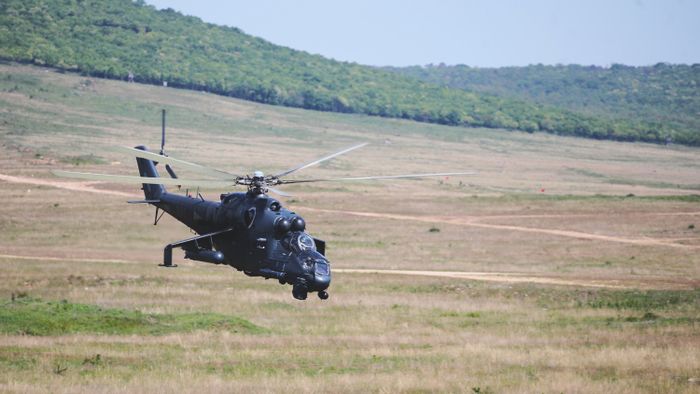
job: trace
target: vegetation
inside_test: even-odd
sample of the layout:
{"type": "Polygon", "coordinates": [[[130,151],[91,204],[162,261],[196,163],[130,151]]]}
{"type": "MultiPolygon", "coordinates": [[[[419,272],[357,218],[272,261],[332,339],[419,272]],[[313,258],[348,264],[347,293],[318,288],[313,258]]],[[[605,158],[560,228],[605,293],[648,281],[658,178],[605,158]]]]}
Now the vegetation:
{"type": "MultiPolygon", "coordinates": [[[[37,67],[0,64],[0,183],[5,199],[0,208],[0,307],[0,325],[9,325],[0,335],[0,392],[340,392],[535,392],[696,393],[700,368],[698,231],[686,228],[697,221],[699,195],[680,196],[676,184],[697,185],[698,148],[650,146],[456,127],[275,107],[201,93],[62,74],[37,67]],[[143,198],[139,186],[93,185],[105,191],[133,192],[134,197],[72,191],[31,182],[51,181],[50,168],[134,175],[134,162],[109,146],[160,143],[160,108],[169,110],[169,154],[225,170],[279,170],[365,140],[372,145],[305,172],[304,177],[330,177],[477,168],[463,188],[457,179],[349,183],[338,189],[290,188],[296,199],[283,201],[307,219],[310,233],[326,240],[334,272],[330,300],[294,301],[287,286],[246,276],[228,267],[194,262],[176,254],[178,269],[159,268],[164,244],[191,236],[185,227],[166,216],[154,229],[152,208],[125,205],[125,200],[143,198]],[[341,268],[358,268],[501,273],[499,282],[452,278],[346,273],[341,268]],[[669,242],[646,245],[576,238],[584,233],[669,242]],[[571,280],[579,286],[508,282],[522,278],[571,280]],[[54,323],[53,315],[77,317],[64,328],[39,332],[54,323]],[[239,317],[264,331],[215,324],[239,317]],[[576,231],[575,237],[539,233],[538,229],[576,231]],[[611,183],[610,178],[646,181],[633,187],[611,183]],[[73,162],[74,157],[91,153],[102,163],[73,162]],[[28,177],[29,184],[9,182],[7,176],[28,177]],[[107,317],[116,319],[114,331],[100,322],[107,317]],[[347,211],[375,213],[375,217],[350,216],[347,211]],[[10,328],[10,319],[28,319],[10,328]],[[650,186],[663,181],[669,189],[650,186]]],[[[203,190],[204,198],[217,199],[220,194],[203,190]]]]}
{"type": "Polygon", "coordinates": [[[646,310],[653,310],[673,308],[677,308],[683,306],[692,306],[696,307],[700,306],[700,288],[693,291],[664,291],[660,290],[652,291],[640,291],[598,292],[586,302],[587,306],[595,308],[627,309],[646,310]]]}
{"type": "Polygon", "coordinates": [[[72,303],[65,300],[58,302],[46,302],[26,296],[15,298],[13,293],[13,301],[0,304],[0,332],[12,334],[42,336],[81,333],[115,334],[128,335],[159,335],[177,332],[190,332],[196,330],[218,330],[234,332],[259,333],[265,330],[241,318],[211,313],[147,314],[131,310],[107,309],[92,305],[72,303]]]}
{"type": "Polygon", "coordinates": [[[659,122],[604,118],[493,95],[443,87],[375,68],[336,61],[275,45],[244,33],[238,29],[207,24],[197,18],[182,15],[171,9],[159,11],[141,1],[71,0],[7,0],[0,3],[0,58],[49,66],[99,77],[125,79],[132,72],[135,81],[156,84],[166,81],[171,86],[200,90],[271,104],[334,112],[357,113],[443,124],[524,130],[529,132],[542,131],[558,134],[629,141],[665,142],[669,137],[681,144],[700,145],[698,133],[659,122]]]}
{"type": "Polygon", "coordinates": [[[615,64],[609,67],[570,65],[491,68],[474,68],[463,65],[452,66],[434,65],[385,69],[400,74],[447,87],[462,89],[466,91],[496,95],[503,98],[523,100],[611,120],[621,123],[634,123],[635,119],[662,126],[676,142],[697,145],[700,126],[700,64],[688,65],[675,65],[660,63],[649,67],[634,67],[615,64]]]}

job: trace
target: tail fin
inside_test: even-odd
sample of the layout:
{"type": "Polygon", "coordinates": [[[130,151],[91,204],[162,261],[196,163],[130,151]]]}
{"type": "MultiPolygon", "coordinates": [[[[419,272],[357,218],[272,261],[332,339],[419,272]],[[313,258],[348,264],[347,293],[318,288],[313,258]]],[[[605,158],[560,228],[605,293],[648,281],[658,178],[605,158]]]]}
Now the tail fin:
{"type": "MultiPolygon", "coordinates": [[[[145,177],[160,177],[153,161],[141,158],[136,158],[140,176],[145,177]]],[[[142,184],[146,200],[158,200],[167,191],[163,185],[153,184],[142,184]]],[[[143,150],[147,150],[146,146],[136,146],[135,149],[143,150]]]]}

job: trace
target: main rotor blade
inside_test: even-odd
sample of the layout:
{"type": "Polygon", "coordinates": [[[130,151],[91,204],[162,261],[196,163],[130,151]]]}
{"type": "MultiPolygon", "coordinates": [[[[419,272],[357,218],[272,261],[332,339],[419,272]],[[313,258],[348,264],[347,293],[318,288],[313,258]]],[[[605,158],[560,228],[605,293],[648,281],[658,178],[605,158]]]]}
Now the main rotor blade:
{"type": "Polygon", "coordinates": [[[320,163],[356,149],[366,146],[369,143],[361,143],[363,144],[356,145],[331,154],[316,160],[298,166],[287,170],[281,173],[275,175],[272,177],[281,177],[289,174],[293,172],[301,170],[320,163]]]}
{"type": "Polygon", "coordinates": [[[203,180],[195,180],[176,178],[178,179],[158,177],[142,177],[136,176],[114,175],[91,173],[73,172],[58,170],[53,170],[52,173],[57,176],[68,178],[101,181],[116,183],[141,184],[154,184],[213,188],[230,188],[236,183],[231,181],[203,180]]]}
{"type": "Polygon", "coordinates": [[[414,178],[444,176],[471,175],[475,175],[477,172],[450,172],[448,173],[435,173],[413,174],[400,175],[378,176],[355,177],[337,178],[318,179],[296,180],[280,180],[280,184],[308,183],[313,182],[343,181],[371,180],[391,179],[414,178]]]}
{"type": "Polygon", "coordinates": [[[206,175],[220,179],[229,179],[234,180],[239,176],[224,171],[174,158],[173,157],[165,156],[155,153],[138,149],[120,146],[116,148],[121,151],[129,154],[135,157],[146,159],[166,164],[176,165],[185,167],[194,172],[201,174],[206,175]]]}
{"type": "Polygon", "coordinates": [[[292,195],[275,188],[268,187],[268,191],[281,196],[286,197],[292,197],[292,195]]]}

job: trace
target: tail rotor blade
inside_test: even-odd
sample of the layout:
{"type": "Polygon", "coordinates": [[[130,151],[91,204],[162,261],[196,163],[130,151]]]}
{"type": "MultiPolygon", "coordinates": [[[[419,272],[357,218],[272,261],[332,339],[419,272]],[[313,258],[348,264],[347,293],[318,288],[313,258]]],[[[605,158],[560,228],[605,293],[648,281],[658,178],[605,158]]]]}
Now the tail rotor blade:
{"type": "Polygon", "coordinates": [[[172,178],[177,179],[178,177],[176,173],[174,171],[169,164],[166,164],[165,166],[166,170],[171,177],[172,178]]]}

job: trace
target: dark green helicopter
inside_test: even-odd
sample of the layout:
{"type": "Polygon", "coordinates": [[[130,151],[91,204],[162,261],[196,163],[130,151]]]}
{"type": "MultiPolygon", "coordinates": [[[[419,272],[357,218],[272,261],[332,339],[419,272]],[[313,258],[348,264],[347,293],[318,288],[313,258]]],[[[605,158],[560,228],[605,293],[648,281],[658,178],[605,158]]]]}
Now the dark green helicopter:
{"type": "Polygon", "coordinates": [[[135,157],[140,176],[126,176],[60,171],[54,171],[55,176],[123,183],[142,183],[145,199],[131,202],[156,206],[155,225],[165,211],[197,233],[197,236],[165,245],[163,267],[176,267],[172,262],[172,248],[184,249],[185,258],[209,263],[230,265],[249,276],[277,279],[281,284],[292,284],[292,296],[300,301],[306,299],[309,292],[316,292],[322,301],[329,297],[327,290],[331,282],[331,268],[327,258],[325,242],[307,234],[305,219],[286,208],[277,200],[268,196],[268,192],[289,196],[273,186],[298,183],[409,178],[474,174],[462,172],[318,179],[281,179],[286,176],[364,146],[366,143],[356,145],[270,176],[256,170],[252,175],[241,176],[169,157],[164,153],[165,125],[164,120],[160,154],[149,152],[145,146],[121,149],[135,157]],[[199,194],[195,197],[168,192],[164,185],[216,188],[229,188],[236,185],[247,186],[247,192],[222,193],[219,201],[207,201],[199,194]],[[195,172],[217,178],[217,180],[197,180],[178,178],[170,165],[181,166],[195,172]],[[171,178],[161,178],[155,167],[162,162],[171,178]]]}

